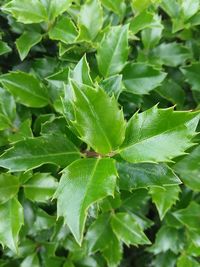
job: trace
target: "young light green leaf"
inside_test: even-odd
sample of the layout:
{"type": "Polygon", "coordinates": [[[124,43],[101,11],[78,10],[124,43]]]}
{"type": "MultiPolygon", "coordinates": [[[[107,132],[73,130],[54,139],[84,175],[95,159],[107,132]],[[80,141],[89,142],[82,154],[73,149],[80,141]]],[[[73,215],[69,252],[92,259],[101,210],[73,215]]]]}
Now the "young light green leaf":
{"type": "Polygon", "coordinates": [[[179,198],[180,188],[178,185],[169,185],[171,186],[157,187],[151,187],[149,191],[150,196],[151,195],[153,203],[155,203],[157,209],[159,214],[160,219],[162,220],[169,209],[176,203],[179,198]]]}
{"type": "Polygon", "coordinates": [[[2,41],[0,41],[0,56],[10,52],[13,50],[8,46],[8,44],[2,41]]]}
{"type": "Polygon", "coordinates": [[[181,6],[180,4],[181,10],[183,12],[181,12],[184,18],[184,20],[187,20],[198,12],[200,6],[199,5],[199,0],[181,0],[181,6]]]}
{"type": "Polygon", "coordinates": [[[145,244],[149,244],[151,243],[143,232],[138,223],[132,215],[128,213],[117,213],[112,216],[111,221],[112,228],[114,232],[118,237],[121,240],[128,246],[131,244],[132,245],[145,244]]]}
{"type": "Polygon", "coordinates": [[[183,233],[181,230],[174,228],[170,226],[164,225],[159,230],[156,235],[156,239],[154,244],[147,250],[154,253],[154,254],[158,254],[162,252],[164,253],[165,252],[169,250],[170,250],[176,254],[177,254],[182,251],[184,246],[183,239],[184,238],[183,233]]]}
{"type": "Polygon", "coordinates": [[[192,57],[190,50],[186,47],[182,45],[175,42],[171,43],[167,43],[169,44],[163,43],[156,47],[151,51],[150,58],[153,62],[154,63],[162,64],[167,66],[176,67],[181,64],[185,62],[188,59],[192,57]]]}
{"type": "Polygon", "coordinates": [[[181,160],[173,167],[174,169],[180,176],[185,185],[195,191],[200,191],[200,146],[197,146],[192,152],[181,160]]]}
{"type": "Polygon", "coordinates": [[[192,63],[191,65],[183,67],[184,68],[181,68],[182,73],[183,73],[186,78],[186,81],[192,86],[192,90],[200,92],[200,79],[199,75],[200,67],[200,63],[196,62],[192,63]]]}
{"type": "Polygon", "coordinates": [[[89,65],[86,58],[86,56],[85,54],[77,64],[73,70],[72,72],[71,70],[70,76],[76,83],[82,85],[80,84],[85,84],[91,86],[93,86],[93,84],[92,80],[90,76],[90,70],[89,65]]]}
{"type": "Polygon", "coordinates": [[[44,202],[50,199],[53,195],[54,194],[57,187],[58,183],[55,178],[48,173],[35,173],[23,186],[25,194],[27,198],[33,201],[42,202],[44,202]]]}
{"type": "Polygon", "coordinates": [[[37,78],[30,74],[23,72],[18,72],[11,72],[0,76],[0,82],[16,99],[16,101],[26,106],[31,107],[35,107],[37,108],[46,106],[49,102],[47,91],[46,89],[37,78]]]}
{"type": "Polygon", "coordinates": [[[182,254],[178,259],[177,263],[177,267],[199,267],[199,262],[197,261],[192,257],[188,255],[182,254]]]}
{"type": "Polygon", "coordinates": [[[176,111],[172,108],[160,109],[156,106],[141,113],[135,113],[128,123],[127,127],[125,140],[121,148],[120,154],[125,160],[133,163],[146,162],[166,162],[177,156],[182,155],[184,151],[193,145],[191,139],[196,135],[195,131],[199,120],[199,112],[182,112],[176,111]]]}
{"type": "Polygon", "coordinates": [[[128,48],[128,29],[129,25],[123,25],[125,26],[121,26],[111,27],[109,31],[104,37],[99,45],[97,52],[97,61],[99,70],[101,74],[105,77],[120,73],[124,66],[127,60],[128,56],[129,49],[128,48]]]}
{"type": "Polygon", "coordinates": [[[185,209],[181,209],[174,212],[173,211],[173,216],[190,230],[192,231],[196,231],[196,232],[200,233],[199,224],[200,226],[200,215],[199,211],[200,209],[200,205],[195,202],[192,201],[185,209]]]}
{"type": "Polygon", "coordinates": [[[55,25],[49,32],[49,38],[53,40],[57,40],[67,44],[73,43],[74,42],[76,38],[78,33],[76,28],[72,21],[67,17],[63,16],[55,25]]]}
{"type": "Polygon", "coordinates": [[[144,11],[138,14],[131,20],[130,25],[130,31],[134,34],[138,33],[141,30],[146,28],[151,27],[152,21],[153,23],[154,14],[150,13],[146,10],[144,10],[144,11]]]}
{"type": "Polygon", "coordinates": [[[84,159],[78,160],[73,163],[63,170],[63,174],[60,181],[58,188],[55,194],[57,201],[58,216],[63,216],[66,223],[69,227],[77,242],[81,244],[83,238],[83,234],[87,213],[88,208],[95,202],[109,195],[113,195],[115,186],[117,173],[115,167],[115,161],[112,159],[106,158],[108,159],[84,159]]]}
{"type": "Polygon", "coordinates": [[[110,97],[100,88],[93,88],[85,85],[78,88],[73,82],[73,88],[75,99],[73,103],[75,112],[75,121],[72,122],[74,126],[79,133],[81,139],[89,145],[97,152],[104,154],[106,154],[118,148],[118,146],[122,143],[124,139],[125,127],[125,121],[123,117],[123,112],[119,110],[117,102],[114,97],[110,97]]]}
{"type": "Polygon", "coordinates": [[[16,128],[14,133],[8,137],[9,141],[9,142],[13,143],[16,142],[27,139],[27,138],[32,137],[33,137],[33,134],[31,128],[31,120],[28,119],[21,123],[22,124],[18,127],[20,128],[16,128]]]}
{"type": "Polygon", "coordinates": [[[57,17],[69,9],[70,5],[72,4],[72,0],[52,0],[54,1],[49,1],[47,2],[48,4],[47,8],[48,12],[49,21],[54,21],[56,18],[57,17]]]}
{"type": "Polygon", "coordinates": [[[20,184],[19,183],[19,178],[16,176],[6,173],[1,173],[0,176],[0,202],[1,204],[5,202],[14,197],[17,193],[19,189],[20,184]]]}
{"type": "Polygon", "coordinates": [[[24,32],[16,41],[16,46],[19,53],[20,59],[23,61],[26,57],[33,46],[34,46],[42,40],[42,35],[40,33],[34,32],[24,32]]]}
{"type": "Polygon", "coordinates": [[[150,91],[159,86],[166,76],[166,73],[154,68],[153,66],[143,63],[131,63],[127,64],[122,73],[123,75],[123,82],[127,91],[131,92],[132,93],[141,95],[146,94],[148,94],[150,91]]]}
{"type": "Polygon", "coordinates": [[[139,188],[145,188],[153,186],[157,186],[174,185],[180,184],[181,182],[179,179],[171,169],[165,164],[155,164],[147,163],[133,164],[126,162],[118,162],[117,165],[117,169],[119,174],[120,180],[120,188],[126,190],[131,190],[139,188]]]}
{"type": "Polygon", "coordinates": [[[19,232],[23,223],[23,209],[21,205],[18,201],[18,200],[14,198],[12,199],[11,199],[5,203],[0,205],[0,217],[4,219],[0,219],[0,242],[3,246],[7,246],[9,248],[15,253],[17,253],[17,248],[18,238],[19,232]]]}
{"type": "Polygon", "coordinates": [[[101,29],[102,28],[103,20],[103,13],[101,5],[99,1],[100,0],[87,0],[84,5],[81,6],[81,10],[80,10],[78,23],[79,29],[79,33],[78,40],[91,41],[93,41],[101,29]]]}
{"type": "Polygon", "coordinates": [[[13,0],[9,2],[2,7],[2,10],[9,13],[20,22],[26,24],[35,23],[39,23],[47,20],[47,14],[45,8],[41,2],[40,0],[13,0]]]}
{"type": "Polygon", "coordinates": [[[46,163],[50,163],[55,164],[59,166],[64,167],[80,157],[80,154],[76,147],[71,143],[66,136],[62,135],[56,135],[50,134],[52,135],[47,135],[39,137],[33,138],[28,138],[19,142],[15,143],[13,147],[7,150],[0,158],[0,166],[8,169],[13,172],[16,171],[26,171],[40,166],[46,163]]]}
{"type": "Polygon", "coordinates": [[[21,267],[40,267],[39,261],[38,257],[36,253],[32,254],[26,257],[22,262],[20,266],[21,267]]]}
{"type": "Polygon", "coordinates": [[[108,9],[112,11],[120,16],[123,15],[123,14],[125,10],[126,4],[125,6],[124,0],[114,0],[116,1],[108,0],[101,0],[102,4],[108,9]]]}

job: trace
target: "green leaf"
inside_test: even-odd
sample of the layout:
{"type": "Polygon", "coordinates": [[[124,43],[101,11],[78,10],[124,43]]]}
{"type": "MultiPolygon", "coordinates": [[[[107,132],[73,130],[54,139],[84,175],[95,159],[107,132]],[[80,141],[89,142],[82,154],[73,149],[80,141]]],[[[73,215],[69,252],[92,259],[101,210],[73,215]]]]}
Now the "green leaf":
{"type": "Polygon", "coordinates": [[[74,42],[76,38],[78,33],[76,28],[72,21],[67,17],[63,16],[55,25],[49,32],[49,38],[53,40],[57,40],[67,44],[73,43],[74,42]]]}
{"type": "Polygon", "coordinates": [[[132,1],[132,6],[134,11],[136,12],[140,12],[144,10],[150,5],[153,3],[155,4],[155,3],[160,1],[158,0],[132,0],[131,3],[132,1]]]}
{"type": "Polygon", "coordinates": [[[186,78],[186,81],[192,86],[192,90],[200,92],[200,79],[199,75],[200,67],[200,63],[196,62],[192,63],[191,65],[183,67],[184,68],[181,68],[182,73],[183,73],[186,78]]]}
{"type": "Polygon", "coordinates": [[[184,16],[184,20],[187,20],[198,12],[200,6],[199,5],[199,0],[181,0],[181,7],[182,15],[184,16]]]}
{"type": "Polygon", "coordinates": [[[87,61],[86,55],[85,54],[77,64],[73,70],[72,72],[71,70],[70,76],[76,83],[82,85],[80,84],[85,84],[91,86],[93,86],[93,84],[92,80],[90,76],[90,70],[89,65],[87,61]]]}
{"type": "Polygon", "coordinates": [[[190,50],[186,47],[182,45],[175,42],[171,43],[167,43],[169,44],[163,43],[155,48],[151,51],[150,58],[153,62],[154,63],[162,64],[167,66],[176,67],[181,64],[183,64],[186,60],[191,58],[192,56],[190,50]]]}
{"type": "Polygon", "coordinates": [[[178,258],[177,265],[177,267],[199,267],[199,263],[194,259],[190,256],[183,254],[178,258]]]}
{"type": "Polygon", "coordinates": [[[59,166],[64,167],[80,157],[80,154],[76,147],[68,140],[66,136],[62,135],[48,135],[34,138],[28,138],[25,140],[20,141],[14,144],[14,146],[6,151],[0,158],[0,166],[8,169],[13,172],[16,171],[26,171],[40,166],[46,163],[50,163],[55,164],[59,166]]]}
{"type": "Polygon", "coordinates": [[[31,107],[35,107],[37,108],[46,106],[49,102],[47,91],[46,89],[37,78],[30,74],[23,72],[18,72],[20,71],[16,72],[11,72],[0,76],[0,81],[5,88],[16,98],[16,101],[26,106],[31,107]]]}
{"type": "Polygon", "coordinates": [[[21,205],[18,201],[17,199],[13,198],[5,203],[0,205],[0,217],[3,218],[0,222],[0,242],[3,246],[7,246],[9,248],[15,253],[17,253],[17,248],[18,238],[19,232],[23,223],[23,209],[21,205]]]}
{"type": "Polygon", "coordinates": [[[26,257],[22,262],[20,266],[21,267],[38,267],[40,266],[38,257],[36,253],[32,254],[26,257]]]}
{"type": "Polygon", "coordinates": [[[123,71],[123,82],[127,91],[131,92],[132,93],[141,95],[146,94],[147,94],[152,90],[161,84],[161,82],[165,79],[166,75],[166,73],[159,71],[161,70],[156,69],[150,65],[148,65],[144,63],[131,63],[127,64],[123,71]]]}
{"type": "Polygon", "coordinates": [[[73,88],[75,99],[73,103],[74,107],[75,115],[75,121],[73,121],[73,125],[80,134],[80,138],[90,146],[97,152],[104,154],[106,154],[118,148],[118,146],[122,143],[124,139],[125,127],[125,123],[122,110],[119,110],[117,102],[114,97],[110,97],[100,88],[93,88],[85,85],[79,88],[73,83],[73,88]]]}
{"type": "Polygon", "coordinates": [[[194,145],[191,141],[192,137],[195,136],[195,131],[199,118],[198,112],[184,112],[174,111],[173,108],[159,109],[155,105],[154,107],[141,113],[135,113],[128,123],[126,131],[126,135],[124,143],[121,148],[120,153],[125,160],[135,163],[144,162],[165,162],[170,160],[175,157],[183,154],[185,150],[194,145]]]}
{"type": "Polygon", "coordinates": [[[0,113],[6,116],[10,123],[15,119],[16,115],[16,104],[12,95],[10,95],[10,93],[5,90],[1,88],[0,89],[0,113]]]}
{"type": "Polygon", "coordinates": [[[99,70],[101,74],[105,77],[120,73],[124,66],[127,60],[128,56],[129,49],[128,46],[128,29],[129,25],[125,25],[123,26],[119,26],[111,27],[108,33],[106,33],[97,50],[97,61],[99,70]]]}
{"type": "Polygon", "coordinates": [[[5,202],[14,197],[17,193],[19,189],[19,178],[10,174],[6,173],[1,173],[0,176],[0,202],[1,204],[5,202]]]}
{"type": "Polygon", "coordinates": [[[181,188],[177,185],[161,187],[151,187],[149,191],[150,196],[151,195],[153,203],[155,203],[157,209],[159,214],[160,219],[162,220],[169,209],[176,203],[179,198],[180,189],[181,188]]]}
{"type": "Polygon", "coordinates": [[[122,75],[117,75],[119,74],[112,76],[101,81],[99,85],[104,89],[109,96],[110,96],[114,95],[117,100],[119,96],[123,90],[122,77],[122,75]]]}
{"type": "Polygon", "coordinates": [[[125,6],[125,4],[123,0],[114,0],[116,1],[108,0],[101,0],[102,4],[108,9],[121,16],[124,12],[125,6]]]}
{"type": "Polygon", "coordinates": [[[80,10],[78,22],[79,32],[78,40],[91,41],[93,41],[101,29],[102,28],[103,20],[103,13],[101,5],[99,1],[100,0],[88,0],[81,6],[81,10],[80,10]]]}
{"type": "Polygon", "coordinates": [[[19,128],[15,128],[14,130],[15,130],[13,134],[9,136],[9,142],[13,143],[16,142],[23,140],[27,139],[25,138],[33,137],[33,136],[31,128],[31,120],[28,119],[21,123],[21,124],[19,128]]]}
{"type": "Polygon", "coordinates": [[[10,52],[13,50],[8,46],[8,44],[2,41],[0,41],[0,56],[10,52]]]}
{"type": "Polygon", "coordinates": [[[57,212],[58,216],[63,216],[65,221],[69,227],[77,242],[81,244],[83,238],[83,234],[88,208],[95,202],[109,195],[113,195],[115,186],[117,173],[115,167],[115,161],[112,159],[106,158],[108,159],[84,159],[78,160],[73,163],[63,170],[63,174],[60,181],[58,188],[54,196],[57,198],[57,212]]]}
{"type": "Polygon", "coordinates": [[[199,234],[200,232],[199,226],[200,222],[200,215],[199,211],[200,209],[200,205],[195,202],[192,201],[185,209],[181,209],[174,212],[173,211],[173,216],[190,230],[193,231],[197,231],[199,234]]]}
{"type": "Polygon", "coordinates": [[[200,191],[200,146],[197,146],[192,152],[181,160],[173,167],[178,174],[179,172],[180,177],[184,184],[190,188],[195,191],[200,191]]]}
{"type": "Polygon", "coordinates": [[[184,237],[183,232],[172,227],[164,225],[159,230],[156,235],[156,239],[154,244],[147,250],[154,253],[154,254],[158,254],[162,252],[166,252],[166,251],[170,250],[176,254],[177,254],[183,250],[184,246],[183,239],[184,237]]]}
{"type": "Polygon", "coordinates": [[[112,231],[111,227],[110,226],[110,220],[111,216],[107,213],[103,213],[105,214],[101,214],[90,226],[88,230],[85,238],[87,243],[88,251],[89,253],[93,253],[97,251],[103,251],[107,246],[110,240],[110,234],[112,231]]]}
{"type": "Polygon", "coordinates": [[[47,6],[49,21],[54,21],[56,17],[57,17],[63,13],[68,10],[72,2],[72,0],[55,0],[51,1],[48,1],[48,6],[47,6]]]}
{"type": "Polygon", "coordinates": [[[19,53],[20,59],[23,61],[25,59],[32,47],[39,43],[42,39],[42,35],[40,33],[34,32],[24,32],[16,41],[16,46],[19,53]]]}
{"type": "Polygon", "coordinates": [[[162,8],[169,16],[173,18],[177,18],[179,16],[180,8],[180,7],[177,1],[171,0],[162,0],[161,5],[162,8]]]}
{"type": "Polygon", "coordinates": [[[151,27],[152,21],[153,23],[154,14],[151,13],[146,10],[144,10],[144,11],[138,14],[131,20],[130,25],[130,30],[134,35],[143,29],[150,27],[151,27]]]}
{"type": "Polygon", "coordinates": [[[42,202],[44,202],[50,199],[53,195],[54,194],[58,184],[55,178],[48,173],[35,173],[23,186],[25,194],[27,198],[33,201],[42,202]]]}
{"type": "Polygon", "coordinates": [[[126,190],[131,190],[139,188],[145,188],[153,186],[157,186],[174,185],[180,184],[181,182],[179,179],[171,169],[165,164],[153,164],[149,163],[133,164],[126,162],[118,162],[117,165],[117,169],[119,174],[120,180],[120,188],[126,190]]]}
{"type": "Polygon", "coordinates": [[[40,0],[13,0],[9,2],[2,7],[2,10],[9,13],[20,22],[23,23],[27,24],[34,23],[39,23],[47,20],[47,16],[46,11],[40,0]]]}
{"type": "Polygon", "coordinates": [[[112,216],[111,221],[112,228],[115,233],[119,239],[123,241],[127,246],[132,245],[145,244],[149,244],[151,243],[143,232],[138,223],[132,215],[128,213],[117,213],[112,216]]]}

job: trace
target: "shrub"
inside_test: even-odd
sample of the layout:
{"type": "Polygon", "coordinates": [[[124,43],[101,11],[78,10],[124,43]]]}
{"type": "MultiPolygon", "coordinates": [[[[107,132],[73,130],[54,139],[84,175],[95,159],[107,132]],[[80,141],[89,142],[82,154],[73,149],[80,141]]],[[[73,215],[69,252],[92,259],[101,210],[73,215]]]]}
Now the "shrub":
{"type": "Polygon", "coordinates": [[[200,56],[199,35],[200,15],[199,0],[134,0],[130,1],[116,0],[51,0],[5,0],[1,2],[0,27],[0,85],[0,220],[1,266],[43,267],[113,267],[118,266],[193,267],[200,266],[200,150],[198,132],[200,89],[200,56]]]}

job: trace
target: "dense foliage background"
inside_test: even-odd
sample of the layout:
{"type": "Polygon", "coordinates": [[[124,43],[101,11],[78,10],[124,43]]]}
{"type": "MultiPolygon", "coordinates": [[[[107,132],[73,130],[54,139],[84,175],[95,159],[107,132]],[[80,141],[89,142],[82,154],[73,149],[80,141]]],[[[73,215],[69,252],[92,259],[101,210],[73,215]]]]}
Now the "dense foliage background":
{"type": "Polygon", "coordinates": [[[0,27],[0,172],[0,235],[1,251],[0,266],[43,267],[140,267],[144,266],[167,267],[200,267],[200,150],[198,131],[200,93],[200,0],[74,0],[1,0],[0,27]]]}

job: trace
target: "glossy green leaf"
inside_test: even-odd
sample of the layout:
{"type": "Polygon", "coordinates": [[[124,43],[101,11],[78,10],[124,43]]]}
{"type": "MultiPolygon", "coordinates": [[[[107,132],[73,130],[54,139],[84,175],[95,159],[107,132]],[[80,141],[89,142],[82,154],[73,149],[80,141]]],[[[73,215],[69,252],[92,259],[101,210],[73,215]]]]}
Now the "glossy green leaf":
{"type": "Polygon", "coordinates": [[[76,128],[80,135],[81,139],[93,148],[97,152],[104,154],[106,154],[118,148],[119,145],[123,142],[124,138],[125,126],[125,122],[122,111],[118,107],[117,103],[114,97],[110,97],[100,88],[94,88],[87,86],[83,86],[79,88],[73,83],[73,89],[75,97],[73,104],[75,112],[75,120],[72,125],[76,128]]]}
{"type": "Polygon", "coordinates": [[[9,141],[12,143],[17,142],[23,140],[27,139],[25,138],[33,137],[33,134],[31,128],[31,121],[28,119],[21,123],[20,127],[14,129],[14,133],[13,134],[9,136],[9,141]]]}
{"type": "Polygon", "coordinates": [[[40,0],[12,0],[3,6],[3,11],[6,12],[10,13],[13,17],[17,19],[17,21],[27,24],[34,23],[38,23],[47,20],[47,16],[46,11],[43,5],[40,0]]]}
{"type": "Polygon", "coordinates": [[[116,1],[108,0],[101,0],[102,4],[108,9],[119,15],[122,15],[124,11],[125,7],[125,5],[124,0],[114,0],[116,1]]]}
{"type": "Polygon", "coordinates": [[[180,230],[175,229],[175,228],[164,225],[159,230],[156,235],[156,238],[155,243],[147,250],[153,252],[154,254],[158,254],[162,252],[165,252],[169,250],[177,254],[183,250],[183,240],[184,236],[182,231],[180,230]]]}
{"type": "Polygon", "coordinates": [[[3,218],[0,222],[0,242],[3,246],[7,246],[9,248],[15,253],[17,253],[17,248],[18,238],[19,232],[23,223],[23,209],[21,205],[18,201],[17,199],[13,198],[5,203],[0,205],[0,217],[3,218]]]}
{"type": "Polygon", "coordinates": [[[78,23],[79,29],[79,33],[78,40],[81,40],[90,41],[94,40],[97,35],[101,29],[102,28],[103,20],[103,13],[101,5],[99,0],[87,0],[84,5],[81,6],[81,10],[80,10],[78,23]]]}
{"type": "Polygon", "coordinates": [[[61,179],[57,190],[54,196],[57,198],[58,212],[58,216],[63,216],[65,221],[69,227],[75,238],[78,243],[81,244],[87,215],[88,208],[95,202],[109,195],[113,195],[114,190],[115,186],[117,173],[116,174],[115,164],[114,160],[106,158],[108,159],[83,159],[76,161],[63,170],[63,174],[61,179]]]}
{"type": "Polygon", "coordinates": [[[125,26],[121,26],[111,27],[109,31],[104,37],[99,46],[97,52],[97,61],[99,70],[101,74],[105,77],[120,73],[124,66],[127,60],[128,56],[129,49],[128,48],[128,29],[129,25],[123,25],[125,26]]]}
{"type": "Polygon", "coordinates": [[[0,176],[0,202],[1,204],[7,201],[16,195],[19,189],[20,184],[19,183],[19,178],[16,176],[6,173],[1,173],[0,176]]]}
{"type": "Polygon", "coordinates": [[[47,173],[35,173],[23,186],[25,194],[27,198],[33,201],[42,202],[44,202],[50,199],[53,195],[54,194],[58,184],[55,178],[49,174],[47,173]]]}
{"type": "Polygon", "coordinates": [[[132,0],[131,3],[132,1],[132,6],[134,11],[136,12],[140,12],[144,10],[148,7],[153,3],[154,4],[160,1],[158,0],[132,0]]]}
{"type": "Polygon", "coordinates": [[[13,124],[12,123],[16,117],[16,104],[12,95],[10,95],[10,93],[5,90],[1,88],[0,89],[0,114],[4,115],[7,119],[9,122],[9,124],[13,124]]]}
{"type": "Polygon", "coordinates": [[[157,209],[159,214],[160,219],[162,220],[169,209],[176,203],[179,198],[180,189],[181,188],[177,185],[161,187],[151,187],[149,191],[150,194],[152,198],[153,203],[155,203],[157,209]]]}
{"type": "Polygon", "coordinates": [[[158,86],[159,86],[161,82],[165,79],[166,75],[166,73],[156,69],[150,65],[147,65],[143,63],[130,63],[128,64],[127,64],[123,71],[123,82],[127,90],[128,91],[132,93],[141,95],[143,94],[147,94],[152,90],[158,86]]]}
{"type": "Polygon", "coordinates": [[[199,228],[200,220],[200,212],[199,214],[200,205],[195,202],[191,202],[186,208],[178,210],[174,212],[173,211],[173,216],[190,230],[193,231],[197,231],[199,234],[200,230],[199,228]]]}
{"type": "Polygon", "coordinates": [[[120,94],[123,91],[124,87],[123,89],[122,79],[122,75],[117,75],[119,74],[113,76],[109,76],[111,77],[105,79],[100,83],[100,87],[102,87],[106,92],[109,96],[110,96],[114,95],[117,100],[120,94]]]}
{"type": "Polygon", "coordinates": [[[163,43],[152,50],[150,57],[154,63],[162,64],[168,66],[175,67],[185,62],[186,60],[191,58],[192,56],[190,50],[186,47],[182,46],[182,45],[175,42],[171,43],[163,43]]]}
{"type": "Polygon", "coordinates": [[[12,50],[8,45],[8,44],[2,41],[0,41],[0,56],[8,53],[12,51],[12,50]]]}
{"type": "Polygon", "coordinates": [[[15,143],[13,147],[7,150],[0,158],[0,166],[8,169],[13,172],[14,171],[26,171],[40,166],[46,163],[50,163],[55,164],[59,166],[64,167],[80,157],[80,154],[76,147],[70,142],[66,136],[62,135],[46,135],[40,137],[32,138],[28,138],[19,142],[15,143]]]}
{"type": "Polygon", "coordinates": [[[32,47],[39,43],[42,39],[42,35],[40,33],[34,32],[24,32],[16,41],[16,46],[19,53],[20,59],[23,61],[25,59],[32,47]]]}
{"type": "Polygon", "coordinates": [[[22,262],[20,266],[21,267],[38,267],[40,266],[39,261],[37,254],[32,254],[28,256],[22,261],[22,262]]]}
{"type": "Polygon", "coordinates": [[[180,184],[181,182],[174,172],[167,165],[163,164],[153,164],[149,163],[133,164],[126,162],[118,162],[117,164],[117,168],[120,179],[120,188],[126,190],[131,190],[139,188],[145,188],[153,186],[157,186],[174,185],[180,184]]]}
{"type": "Polygon", "coordinates": [[[77,32],[78,33],[76,28],[72,21],[67,17],[62,17],[49,32],[49,38],[53,40],[57,40],[67,44],[73,43],[75,40],[77,36],[77,32]]]}
{"type": "Polygon", "coordinates": [[[180,176],[184,184],[190,188],[195,191],[200,191],[200,146],[197,146],[192,152],[177,163],[174,167],[174,168],[176,171],[180,176]]]}
{"type": "Polygon", "coordinates": [[[195,137],[195,131],[199,118],[198,112],[194,113],[188,112],[182,112],[174,111],[173,108],[163,109],[159,109],[156,105],[154,107],[144,112],[140,113],[135,113],[128,123],[127,127],[125,140],[121,148],[120,153],[123,158],[128,161],[133,163],[142,162],[160,162],[169,161],[173,158],[177,156],[182,155],[186,149],[193,145],[191,140],[194,135],[195,137]]]}
{"type": "Polygon", "coordinates": [[[48,5],[47,7],[49,20],[52,21],[54,21],[56,17],[60,15],[69,9],[70,5],[72,4],[72,0],[55,0],[53,1],[47,1],[48,5]]]}
{"type": "Polygon", "coordinates": [[[90,70],[89,65],[87,61],[85,54],[77,64],[73,70],[70,74],[71,78],[77,83],[81,85],[81,84],[85,84],[91,86],[93,86],[93,84],[92,80],[90,76],[90,70]]]}
{"type": "Polygon", "coordinates": [[[149,244],[151,243],[143,232],[139,225],[133,216],[130,215],[132,214],[124,213],[116,213],[116,214],[112,216],[111,222],[112,228],[113,230],[120,240],[122,240],[125,244],[129,246],[130,244],[134,245],[143,244],[149,244]]]}
{"type": "Polygon", "coordinates": [[[199,2],[199,0],[181,0],[181,10],[184,17],[184,20],[187,20],[188,19],[197,13],[200,7],[199,2]]]}
{"type": "Polygon", "coordinates": [[[135,34],[142,30],[143,29],[150,27],[151,27],[151,22],[152,24],[154,15],[152,13],[148,12],[145,9],[144,11],[140,13],[131,20],[130,25],[130,31],[134,34],[135,34]]]}
{"type": "Polygon", "coordinates": [[[31,107],[41,107],[46,106],[49,102],[47,91],[44,85],[42,85],[40,81],[34,76],[30,74],[23,72],[9,72],[11,73],[4,74],[0,76],[0,81],[5,88],[16,98],[16,101],[26,106],[31,107]]]}
{"type": "Polygon", "coordinates": [[[200,92],[200,82],[199,73],[200,67],[200,63],[196,62],[195,62],[188,66],[183,67],[185,68],[181,68],[181,70],[183,73],[185,77],[187,82],[192,86],[192,90],[200,92]]]}

